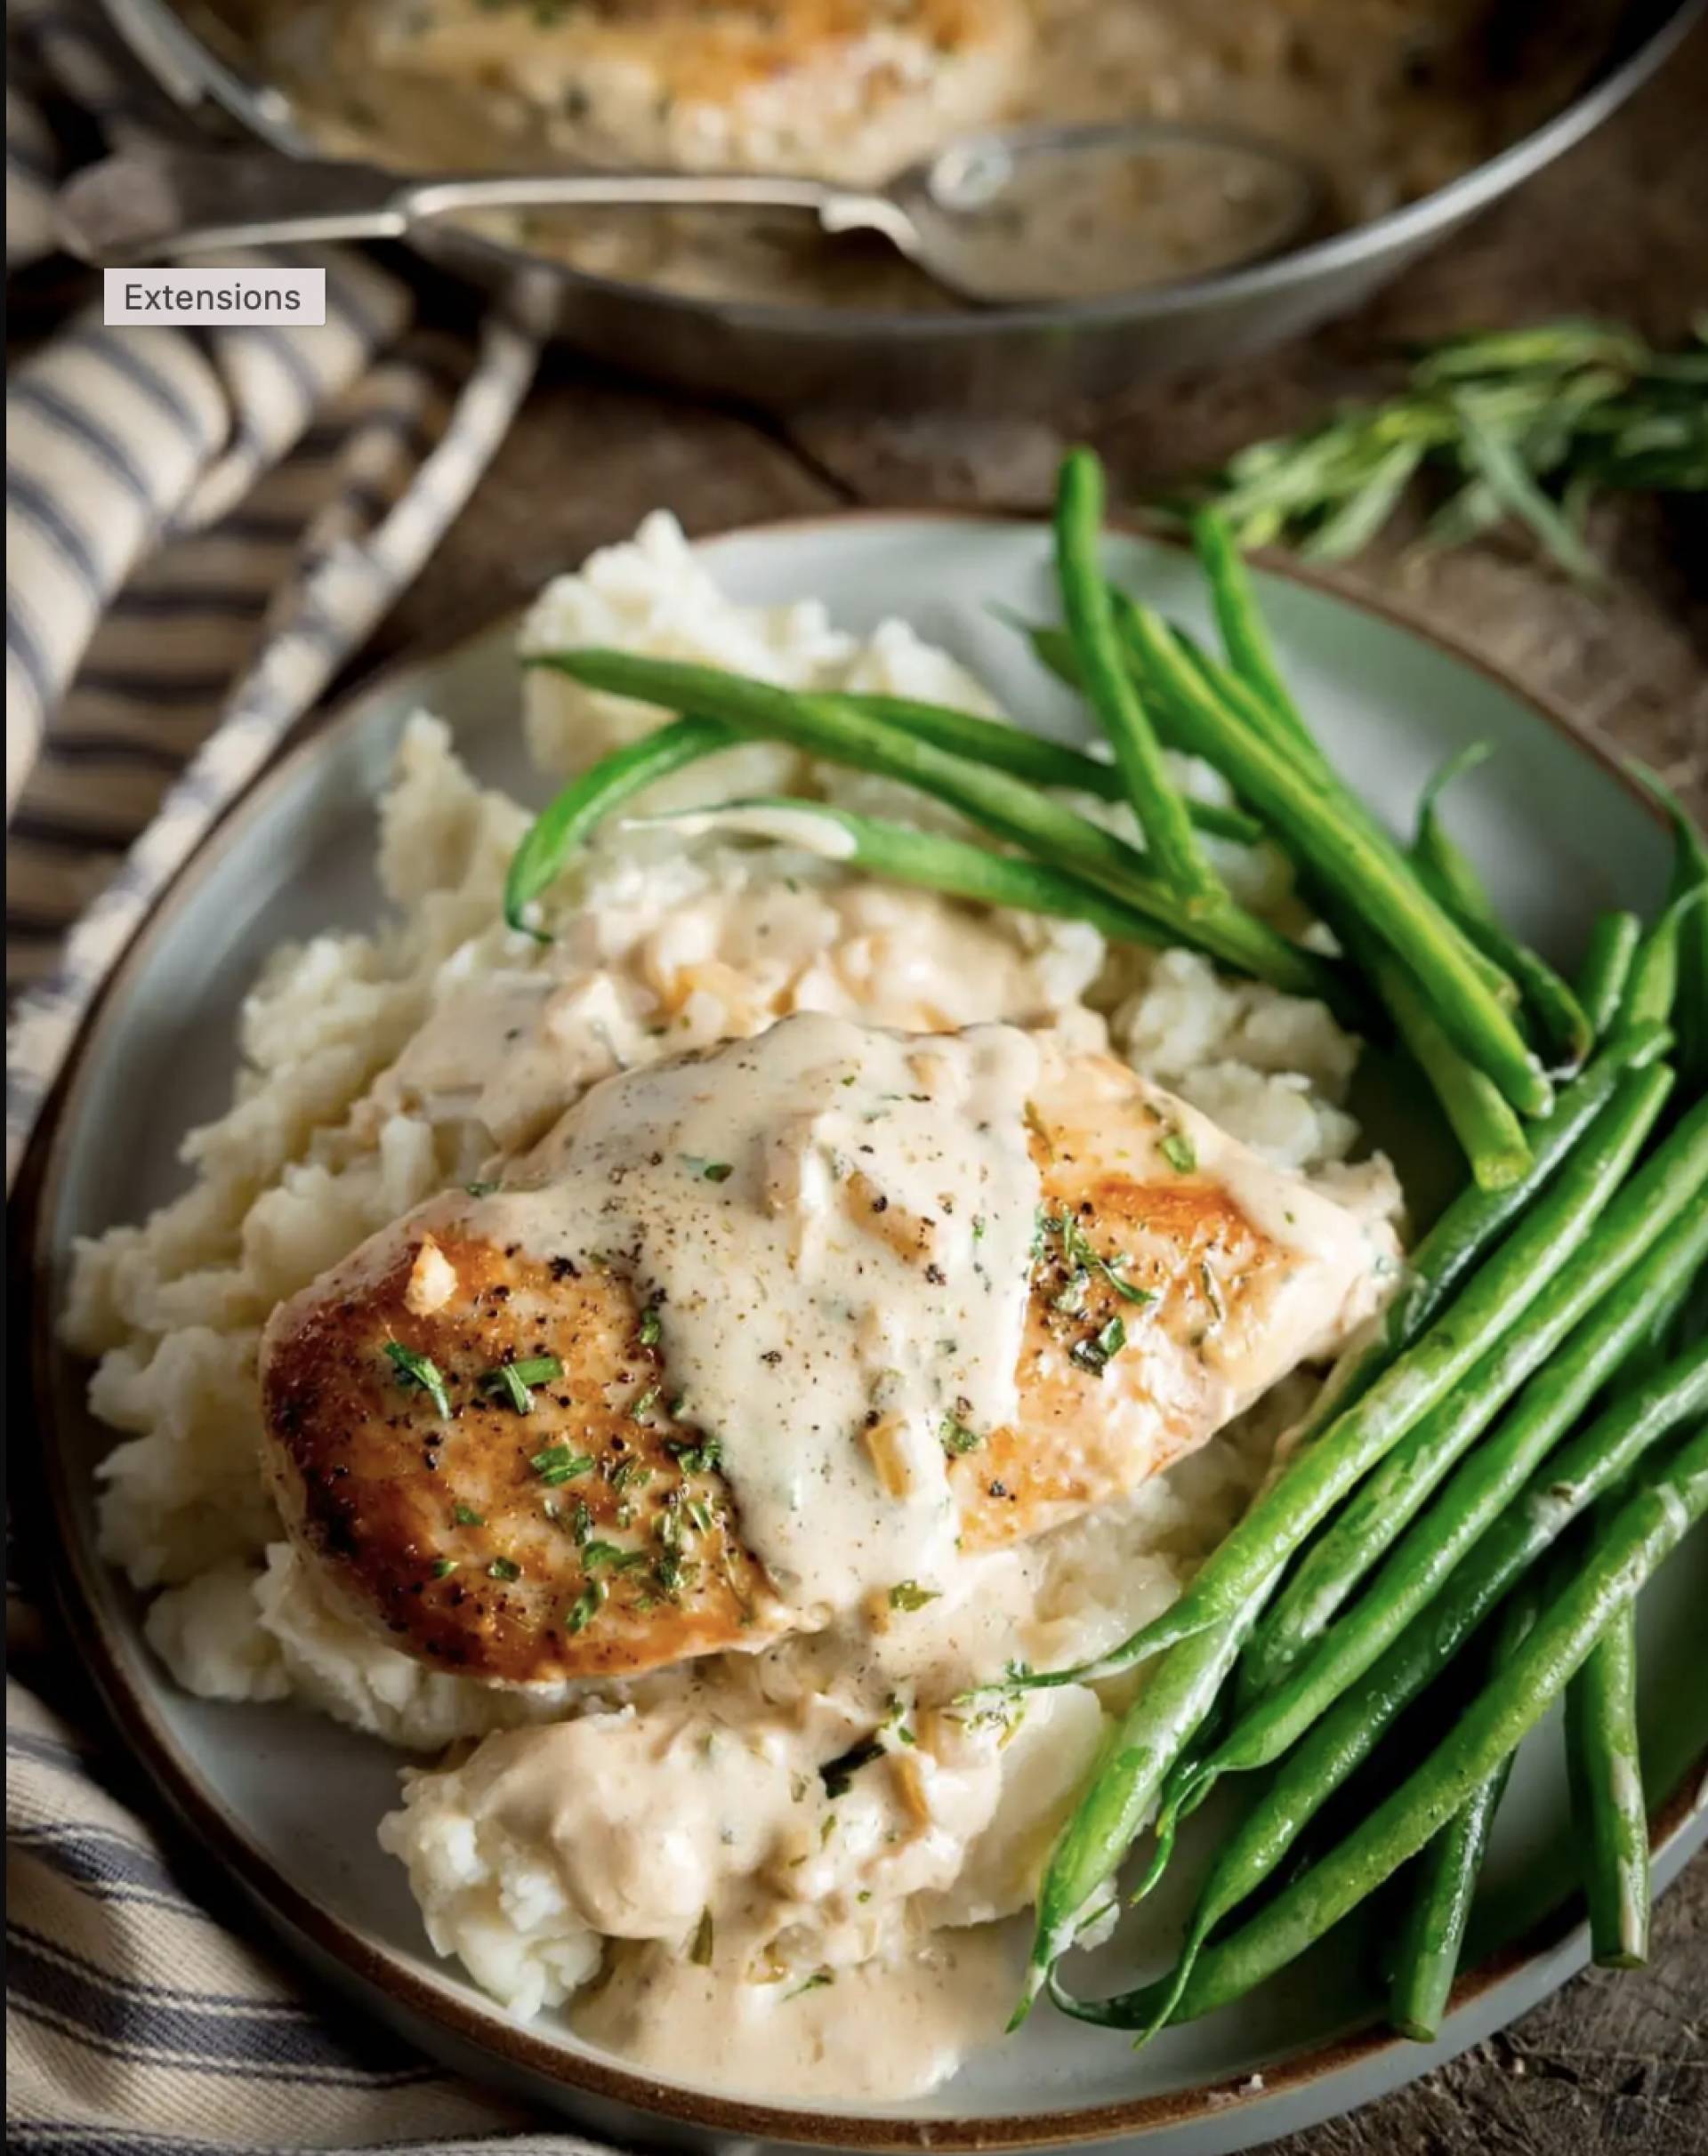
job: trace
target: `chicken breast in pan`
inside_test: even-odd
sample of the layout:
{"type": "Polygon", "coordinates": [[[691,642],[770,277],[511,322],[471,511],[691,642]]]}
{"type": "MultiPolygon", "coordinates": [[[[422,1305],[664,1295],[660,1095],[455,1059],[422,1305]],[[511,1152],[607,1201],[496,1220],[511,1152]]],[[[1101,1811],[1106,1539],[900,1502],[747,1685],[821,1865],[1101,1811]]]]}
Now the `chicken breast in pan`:
{"type": "Polygon", "coordinates": [[[812,173],[858,181],[883,177],[961,132],[992,121],[1015,94],[1030,46],[1030,15],[1019,0],[335,0],[273,24],[271,35],[305,66],[316,44],[339,82],[361,85],[395,140],[407,140],[442,165],[467,161],[452,133],[459,113],[477,117],[484,138],[511,141],[520,161],[548,156],[603,165],[812,173]]]}
{"type": "Polygon", "coordinates": [[[1132,1489],[1199,1444],[1299,1361],[1324,1352],[1372,1306],[1381,1253],[1357,1219],[1115,1061],[1003,1026],[950,1035],[901,1035],[808,1014],[751,1040],[607,1079],[498,1179],[426,1203],[276,1312],[262,1347],[268,1456],[291,1532],[358,1615],[426,1663],[495,1682],[629,1675],[925,1594],[962,1554],[1028,1538],[1132,1489]]]}

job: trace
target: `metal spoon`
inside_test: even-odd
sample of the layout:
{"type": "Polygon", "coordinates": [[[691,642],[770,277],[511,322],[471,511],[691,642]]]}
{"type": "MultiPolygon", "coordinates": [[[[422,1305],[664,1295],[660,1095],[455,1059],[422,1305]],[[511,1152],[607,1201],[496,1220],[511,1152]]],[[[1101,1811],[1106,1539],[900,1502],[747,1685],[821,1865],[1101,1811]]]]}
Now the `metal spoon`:
{"type": "Polygon", "coordinates": [[[1203,276],[1277,253],[1307,229],[1321,205],[1321,184],[1310,165],[1245,133],[1148,122],[1084,127],[1026,127],[963,138],[870,192],[792,176],[606,171],[404,176],[365,164],[288,158],[273,152],[226,153],[166,147],[127,150],[77,174],[57,199],[60,239],[79,259],[113,266],[205,250],[274,243],[404,237],[422,225],[471,213],[649,207],[795,212],[814,217],[825,233],[876,232],[956,296],[979,304],[1096,299],[1203,276]]]}

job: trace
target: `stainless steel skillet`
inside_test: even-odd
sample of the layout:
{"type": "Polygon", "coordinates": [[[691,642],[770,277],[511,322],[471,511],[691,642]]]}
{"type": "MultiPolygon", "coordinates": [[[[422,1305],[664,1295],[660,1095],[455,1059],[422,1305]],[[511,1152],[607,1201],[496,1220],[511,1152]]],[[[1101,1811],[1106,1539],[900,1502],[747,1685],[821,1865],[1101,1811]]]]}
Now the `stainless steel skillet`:
{"type": "MultiPolygon", "coordinates": [[[[817,401],[900,408],[931,406],[1013,409],[1106,394],[1145,372],[1210,364],[1282,341],[1357,304],[1437,243],[1591,133],[1675,50],[1708,7],[1708,0],[1627,0],[1607,52],[1583,93],[1542,127],[1440,189],[1390,214],[1246,269],[1108,302],[961,312],[876,311],[706,300],[598,277],[451,226],[426,229],[414,243],[427,258],[489,290],[525,285],[565,342],[624,369],[707,394],[783,407],[817,401]]],[[[214,124],[297,157],[317,154],[284,95],[198,36],[166,0],[103,0],[109,17],[175,102],[214,124]]]]}

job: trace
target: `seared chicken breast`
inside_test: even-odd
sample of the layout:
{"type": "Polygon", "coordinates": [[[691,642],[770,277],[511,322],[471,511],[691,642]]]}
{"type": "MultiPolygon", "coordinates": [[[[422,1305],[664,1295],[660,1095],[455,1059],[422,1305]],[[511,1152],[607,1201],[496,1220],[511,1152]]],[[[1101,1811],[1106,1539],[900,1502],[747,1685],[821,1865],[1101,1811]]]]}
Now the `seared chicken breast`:
{"type": "Polygon", "coordinates": [[[1030,44],[1030,20],[1024,0],[342,0],[278,29],[279,42],[329,44],[333,75],[383,105],[391,139],[420,143],[419,154],[455,164],[445,147],[473,115],[489,149],[518,163],[545,156],[602,165],[816,173],[858,181],[880,178],[998,115],[1016,92],[1030,44]]]}
{"type": "Polygon", "coordinates": [[[903,1607],[957,1555],[1026,1539],[1132,1489],[1202,1442],[1301,1359],[1324,1351],[1370,1307],[1378,1253],[1355,1219],[1292,1177],[1269,1170],[1191,1110],[1105,1056],[1071,1055],[1003,1026],[951,1036],[893,1036],[831,1018],[795,1017],[753,1041],[605,1080],[537,1146],[493,1179],[422,1205],[274,1314],[262,1349],[267,1460],[290,1531],[349,1607],[401,1649],[438,1668],[504,1684],[635,1674],[690,1656],[753,1646],[845,1609],[903,1607]]]}

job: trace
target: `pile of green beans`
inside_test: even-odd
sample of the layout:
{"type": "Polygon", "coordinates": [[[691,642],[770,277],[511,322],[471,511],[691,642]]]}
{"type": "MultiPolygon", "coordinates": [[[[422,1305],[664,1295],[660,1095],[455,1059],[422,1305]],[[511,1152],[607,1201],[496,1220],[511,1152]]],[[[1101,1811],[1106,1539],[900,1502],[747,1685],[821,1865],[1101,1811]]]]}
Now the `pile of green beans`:
{"type": "Polygon", "coordinates": [[[1555,1696],[1566,1693],[1569,1772],[1597,1959],[1628,1967],[1646,1951],[1649,1879],[1635,1709],[1634,1597],[1708,1500],[1708,848],[1666,788],[1643,773],[1672,823],[1675,865],[1658,919],[1603,915],[1572,983],[1507,929],[1441,808],[1446,788],[1485,753],[1455,757],[1425,791],[1409,846],[1394,838],[1333,770],[1286,682],[1242,557],[1213,513],[1191,530],[1221,644],[1218,656],[1108,582],[1100,558],[1104,481],[1094,457],[1076,450],[1061,468],[1053,530],[1064,627],[1027,630],[1039,659],[1085,696],[1108,744],[1108,761],[985,716],[905,697],[794,692],[705,667],[600,648],[536,653],[528,663],[678,715],[567,785],[526,834],[504,891],[512,927],[546,938],[545,897],[601,825],[661,779],[747,741],[768,740],[906,784],[955,809],[970,832],[926,831],[811,800],[761,795],[644,820],[792,844],[883,879],[986,905],[1087,921],[1113,942],[1187,946],[1361,1026],[1375,1006],[1436,1096],[1468,1162],[1470,1179],[1417,1245],[1391,1299],[1337,1362],[1243,1517],[1170,1609],[1112,1651],[1065,1669],[1010,1671],[995,1692],[1101,1682],[1142,1670],[1045,1862],[1019,2023],[1045,1991],[1070,2015],[1146,2035],[1240,1997],[1409,1863],[1387,1997],[1393,2026],[1427,2041],[1446,2013],[1488,1838],[1515,1749],[1555,1696]],[[1180,1823],[1222,1775],[1264,1770],[1256,1798],[1218,1847],[1172,1975],[1103,2001],[1074,1997],[1060,1965],[1092,1922],[1147,1893],[1173,1857],[1180,1823]],[[1332,961],[1237,905],[1204,841],[1278,847],[1346,957],[1332,961]],[[1313,1823],[1427,1690],[1450,1693],[1400,1784],[1324,1846],[1313,1823]],[[1181,793],[1163,750],[1200,756],[1221,773],[1238,805],[1209,807],[1181,793]],[[1131,809],[1130,836],[1075,808],[1073,795],[1131,809]],[[1118,1879],[1148,1826],[1154,1837],[1136,1882],[1118,1879]]]}

